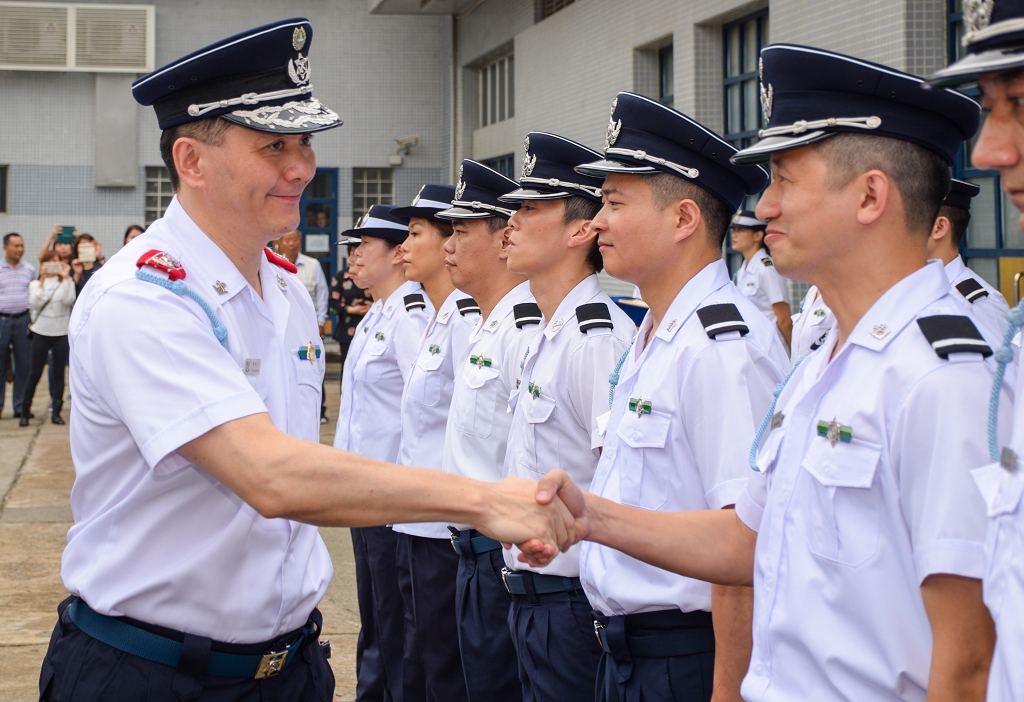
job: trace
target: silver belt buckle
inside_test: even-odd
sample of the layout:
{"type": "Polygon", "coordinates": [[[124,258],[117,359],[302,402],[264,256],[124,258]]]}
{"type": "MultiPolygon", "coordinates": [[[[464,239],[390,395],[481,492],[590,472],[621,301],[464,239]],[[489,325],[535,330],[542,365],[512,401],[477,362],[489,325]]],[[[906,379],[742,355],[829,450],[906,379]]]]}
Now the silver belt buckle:
{"type": "Polygon", "coordinates": [[[461,556],[462,555],[460,551],[459,547],[457,543],[457,539],[459,538],[457,534],[452,534],[450,538],[451,543],[453,548],[457,555],[461,556]]]}
{"type": "Polygon", "coordinates": [[[289,647],[282,651],[269,653],[263,656],[253,679],[261,679],[274,676],[280,673],[284,666],[289,652],[289,647]]]}
{"type": "Polygon", "coordinates": [[[507,592],[511,593],[506,576],[512,572],[507,567],[503,567],[501,572],[502,580],[507,592]]]}

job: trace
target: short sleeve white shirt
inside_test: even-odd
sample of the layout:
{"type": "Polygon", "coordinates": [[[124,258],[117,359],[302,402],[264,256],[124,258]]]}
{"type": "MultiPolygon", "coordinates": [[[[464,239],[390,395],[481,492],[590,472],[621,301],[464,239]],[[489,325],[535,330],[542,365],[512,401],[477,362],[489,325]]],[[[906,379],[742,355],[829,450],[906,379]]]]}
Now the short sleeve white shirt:
{"type": "MultiPolygon", "coordinates": [[[[652,315],[646,315],[620,374],[604,439],[604,447],[590,491],[618,503],[650,510],[671,511],[718,509],[735,503],[742,492],[749,469],[747,455],[756,428],[770,405],[774,389],[788,366],[788,356],[774,327],[730,282],[724,262],[718,260],[703,269],[683,287],[667,311],[658,329],[652,330],[652,315]],[[750,332],[743,336],[737,330],[710,339],[696,312],[699,308],[718,304],[735,304],[750,332]],[[649,401],[649,413],[629,409],[630,401],[642,408],[649,401]],[[650,343],[643,342],[651,331],[650,343]]],[[[580,577],[592,606],[608,616],[676,608],[684,612],[711,609],[711,584],[680,576],[644,563],[608,547],[586,541],[581,548],[580,577]]]]}
{"type": "Polygon", "coordinates": [[[788,302],[788,284],[775,268],[771,258],[765,249],[760,249],[749,262],[745,261],[736,274],[736,285],[740,292],[752,302],[769,321],[776,323],[776,316],[772,305],[781,302],[788,302]]]}
{"type": "MultiPolygon", "coordinates": [[[[481,318],[478,311],[463,314],[458,305],[458,301],[473,299],[456,289],[450,294],[429,323],[420,346],[420,351],[403,394],[401,410],[402,432],[398,463],[402,465],[430,468],[440,470],[442,466],[445,436],[455,384],[455,366],[461,367],[468,357],[469,337],[481,318]]],[[[450,538],[446,523],[394,524],[395,531],[428,538],[450,538]]]]}
{"type": "Polygon", "coordinates": [[[433,309],[420,284],[407,281],[386,299],[376,301],[362,321],[350,346],[343,372],[341,398],[334,447],[394,464],[398,458],[402,431],[401,412],[401,398],[419,353],[420,340],[433,309]],[[427,307],[406,308],[404,297],[416,293],[421,294],[427,307]]]}
{"type": "Polygon", "coordinates": [[[298,270],[298,276],[310,295],[316,312],[319,324],[323,324],[327,320],[328,310],[328,284],[322,267],[316,258],[300,253],[295,263],[298,270]]]}
{"type": "Polygon", "coordinates": [[[1001,341],[1007,327],[1007,318],[1009,314],[1009,307],[1002,294],[972,270],[966,266],[962,258],[958,256],[945,266],[945,272],[950,282],[951,294],[965,301],[971,315],[979,327],[996,339],[1001,341]],[[983,296],[979,296],[969,300],[955,287],[967,279],[974,279],[988,294],[983,296]]]}
{"type": "MultiPolygon", "coordinates": [[[[604,439],[597,429],[597,417],[608,413],[609,376],[633,337],[636,328],[632,321],[603,291],[595,274],[578,283],[561,302],[550,320],[544,320],[540,333],[531,335],[518,391],[509,402],[513,415],[505,461],[505,474],[537,481],[555,467],[561,468],[584,490],[589,490],[604,439]],[[576,315],[578,306],[602,302],[608,309],[614,326],[581,331],[576,315]]],[[[543,568],[534,568],[518,561],[516,547],[504,553],[508,568],[569,577],[579,576],[579,544],[575,544],[543,568]]]]}
{"type": "MultiPolygon", "coordinates": [[[[309,297],[296,276],[265,259],[260,264],[261,298],[225,254],[200,230],[174,198],[164,217],[116,254],[96,273],[73,309],[70,328],[71,450],[77,476],[70,500],[75,519],[62,560],[61,573],[65,587],[103,615],[124,616],[221,641],[247,643],[267,640],[302,626],[327,589],[334,569],[316,527],[284,519],[265,519],[239,497],[179,454],[177,449],[221,424],[253,414],[268,413],[276,428],[297,438],[318,442],[320,391],[325,359],[302,359],[298,350],[319,342],[317,324],[309,297]],[[227,349],[218,342],[209,319],[196,302],[136,276],[136,260],[154,247],[175,257],[187,273],[183,282],[207,302],[227,331],[227,349]]],[[[166,279],[166,274],[146,266],[145,272],[166,279]]]]}
{"type": "Polygon", "coordinates": [[[811,286],[802,302],[800,311],[792,317],[793,325],[791,351],[791,358],[794,363],[809,352],[818,348],[823,344],[835,321],[835,317],[824,302],[816,286],[811,286]]]}
{"type": "Polygon", "coordinates": [[[468,355],[457,368],[449,421],[446,430],[442,468],[445,472],[491,482],[501,479],[511,418],[507,405],[520,371],[516,343],[520,331],[515,325],[513,308],[516,304],[533,301],[528,282],[523,282],[507,293],[499,302],[485,320],[480,321],[470,337],[468,355]]]}
{"type": "MultiPolygon", "coordinates": [[[[982,577],[985,507],[970,477],[969,467],[987,461],[986,416],[994,363],[975,353],[951,354],[949,361],[938,356],[916,322],[921,317],[964,314],[962,303],[951,295],[941,262],[935,260],[890,288],[860,320],[844,347],[835,352],[836,334],[801,364],[780,396],[776,408],[782,420],[764,437],[753,473],[736,507],[739,518],[758,533],[754,567],[753,654],[741,691],[749,702],[800,699],[829,700],[869,699],[922,700],[926,698],[932,646],[931,630],[919,589],[930,574],[982,577]]],[[[1009,393],[1003,393],[1003,425],[1009,426],[1009,393]]]]}

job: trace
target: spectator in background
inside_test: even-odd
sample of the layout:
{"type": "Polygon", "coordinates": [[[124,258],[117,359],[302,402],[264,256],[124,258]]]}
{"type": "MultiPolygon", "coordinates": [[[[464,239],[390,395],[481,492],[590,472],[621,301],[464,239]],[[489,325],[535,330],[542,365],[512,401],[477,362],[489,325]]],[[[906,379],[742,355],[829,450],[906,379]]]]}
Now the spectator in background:
{"type": "MultiPolygon", "coordinates": [[[[302,231],[296,230],[285,235],[278,240],[277,247],[279,253],[297,266],[299,279],[306,288],[313,302],[319,327],[320,338],[324,337],[325,327],[328,311],[328,289],[326,277],[318,260],[305,254],[301,253],[302,241],[302,231]]],[[[321,424],[327,423],[326,408],[326,394],[322,387],[321,424]]]]}
{"type": "Polygon", "coordinates": [[[71,308],[76,297],[75,284],[71,277],[71,268],[67,263],[60,261],[56,251],[47,251],[41,256],[39,279],[31,282],[29,288],[32,322],[29,328],[31,332],[31,371],[25,393],[19,426],[27,426],[31,418],[29,410],[48,355],[52,352],[50,382],[50,391],[52,403],[51,421],[58,425],[66,424],[60,415],[63,399],[65,370],[69,358],[68,327],[71,308]]]}
{"type": "Polygon", "coordinates": [[[8,233],[3,238],[4,257],[0,261],[0,411],[3,408],[8,364],[13,352],[13,408],[16,417],[29,410],[31,403],[24,403],[25,390],[31,368],[29,333],[29,286],[35,276],[35,268],[22,261],[24,253],[24,240],[18,233],[8,233]]]}
{"type": "Polygon", "coordinates": [[[774,323],[788,350],[791,345],[793,323],[788,298],[788,286],[786,281],[776,270],[764,241],[767,223],[757,219],[753,211],[741,210],[733,217],[731,228],[731,247],[743,255],[744,261],[734,277],[734,282],[742,293],[762,312],[768,320],[774,323]]]}
{"type": "Polygon", "coordinates": [[[60,261],[70,263],[74,256],[74,245],[78,232],[75,228],[73,233],[65,233],[63,226],[58,224],[54,226],[50,233],[45,240],[40,250],[38,260],[42,261],[44,253],[51,250],[56,251],[60,261]]]}
{"type": "Polygon", "coordinates": [[[372,303],[363,291],[363,287],[357,285],[355,277],[358,253],[356,252],[357,242],[348,246],[348,258],[342,268],[332,280],[331,306],[338,316],[338,323],[332,334],[340,346],[342,364],[344,368],[344,362],[353,338],[363,317],[368,311],[372,303]]]}
{"type": "Polygon", "coordinates": [[[131,224],[126,230],[124,236],[124,244],[126,244],[144,232],[145,228],[137,224],[131,224]]]}
{"type": "Polygon", "coordinates": [[[102,244],[90,234],[84,233],[77,237],[74,257],[70,262],[76,294],[80,294],[85,285],[95,272],[101,268],[104,260],[102,256],[102,244]]]}

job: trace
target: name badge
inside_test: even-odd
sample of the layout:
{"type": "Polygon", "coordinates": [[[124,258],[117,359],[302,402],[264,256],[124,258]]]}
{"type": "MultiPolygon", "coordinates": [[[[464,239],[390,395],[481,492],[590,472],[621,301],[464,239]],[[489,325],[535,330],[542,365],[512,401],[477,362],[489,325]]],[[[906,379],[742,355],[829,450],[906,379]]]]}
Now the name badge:
{"type": "Polygon", "coordinates": [[[257,375],[260,373],[261,363],[261,359],[256,359],[246,358],[243,363],[243,373],[247,375],[257,375]]]}

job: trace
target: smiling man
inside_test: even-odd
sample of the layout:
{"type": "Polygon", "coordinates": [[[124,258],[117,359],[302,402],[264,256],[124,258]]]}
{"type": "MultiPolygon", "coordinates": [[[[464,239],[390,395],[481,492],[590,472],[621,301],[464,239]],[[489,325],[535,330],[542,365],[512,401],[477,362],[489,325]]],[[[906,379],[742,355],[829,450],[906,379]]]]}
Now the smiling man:
{"type": "Polygon", "coordinates": [[[515,543],[537,532],[552,546],[565,544],[568,513],[533,510],[533,485],[524,482],[480,483],[435,471],[401,467],[319,445],[319,403],[324,361],[314,308],[291,263],[265,249],[267,242],[297,228],[301,194],[316,172],[311,132],[339,126],[339,117],[311,97],[308,56],[312,27],[301,17],[261,27],[202,49],[135,82],[136,100],[155,107],[162,134],[161,151],[177,193],[164,216],[107,262],[78,299],[71,323],[71,450],[77,474],[70,502],[75,519],[61,563],[61,577],[72,597],[63,603],[39,679],[41,699],[125,702],[150,699],[154,690],[184,700],[331,701],[334,683],[317,607],[332,577],[331,560],[314,524],[368,526],[400,521],[458,521],[515,543]]]}
{"type": "MultiPolygon", "coordinates": [[[[664,515],[633,510],[573,490],[561,492],[577,516],[580,533],[665,568],[710,582],[754,585],[753,651],[741,693],[748,702],[792,700],[982,700],[993,643],[992,621],[981,601],[985,508],[968,471],[986,460],[987,392],[993,377],[992,350],[951,292],[941,261],[926,261],[925,244],[949,187],[949,168],[963,140],[972,137],[978,123],[977,104],[961,94],[921,90],[922,80],[886,67],[810,47],[779,44],[764,48],[762,96],[768,121],[760,141],[732,157],[739,162],[771,161],[773,180],[758,202],[756,217],[768,223],[765,240],[782,275],[816,284],[838,322],[823,344],[794,370],[756,435],[757,455],[734,513],[705,511],[664,515]]],[[[539,485],[542,500],[566,479],[553,473],[539,485]]],[[[1008,410],[1008,392],[997,399],[1008,410]]]]}

